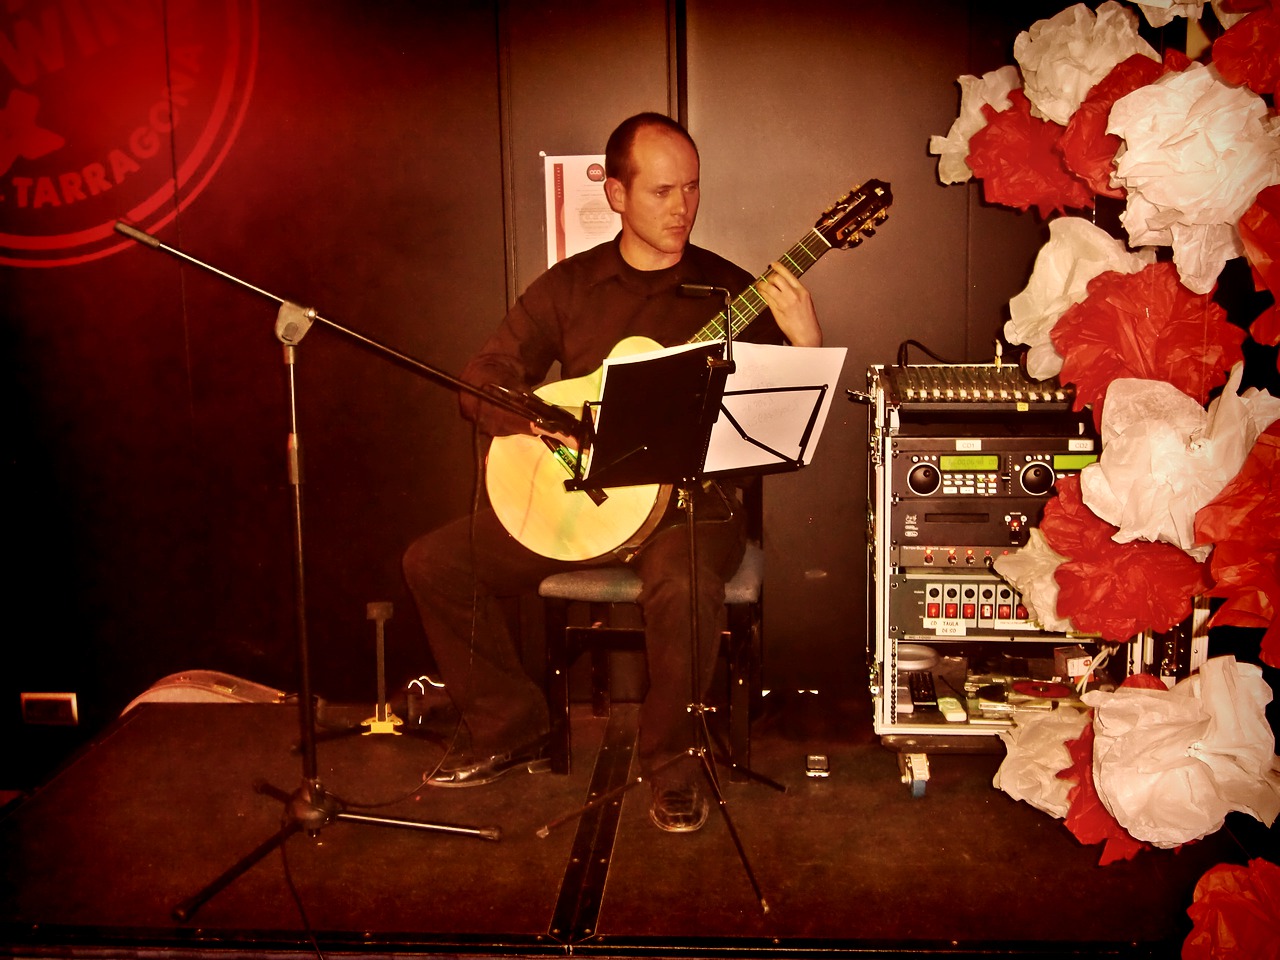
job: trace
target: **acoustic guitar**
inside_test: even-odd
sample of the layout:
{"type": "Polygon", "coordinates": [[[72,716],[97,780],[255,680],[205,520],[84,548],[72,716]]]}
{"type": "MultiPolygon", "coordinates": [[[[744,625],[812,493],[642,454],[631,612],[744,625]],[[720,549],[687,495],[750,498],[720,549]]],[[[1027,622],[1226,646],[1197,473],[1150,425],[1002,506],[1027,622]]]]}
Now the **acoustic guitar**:
{"type": "MultiPolygon", "coordinates": [[[[590,560],[639,545],[656,528],[669,504],[671,485],[649,484],[605,488],[599,491],[568,490],[564,484],[574,476],[577,452],[531,434],[494,437],[486,461],[486,486],[490,501],[504,529],[528,549],[545,556],[568,561],[590,560]]],[[[887,219],[892,199],[889,184],[874,179],[852,189],[822,214],[810,232],[777,260],[798,279],[829,250],[856,247],[887,219]]],[[[588,375],[544,384],[533,392],[538,399],[577,415],[585,403],[599,401],[603,367],[588,375]]],[[[769,308],[752,283],[729,304],[734,338],[769,308]]],[[[619,342],[608,355],[613,358],[662,349],[662,345],[646,337],[629,337],[619,342]]],[[[711,342],[725,338],[726,311],[722,311],[687,342],[711,342]]]]}

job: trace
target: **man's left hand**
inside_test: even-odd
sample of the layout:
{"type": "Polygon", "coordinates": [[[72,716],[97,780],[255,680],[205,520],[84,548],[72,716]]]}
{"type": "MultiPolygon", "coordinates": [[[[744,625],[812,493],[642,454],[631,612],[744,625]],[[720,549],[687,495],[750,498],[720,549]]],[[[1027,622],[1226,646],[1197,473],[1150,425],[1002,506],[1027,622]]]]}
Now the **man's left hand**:
{"type": "Polygon", "coordinates": [[[823,337],[810,293],[798,279],[779,262],[774,261],[768,276],[757,281],[754,287],[770,309],[780,329],[792,345],[813,347],[822,345],[823,337]]]}

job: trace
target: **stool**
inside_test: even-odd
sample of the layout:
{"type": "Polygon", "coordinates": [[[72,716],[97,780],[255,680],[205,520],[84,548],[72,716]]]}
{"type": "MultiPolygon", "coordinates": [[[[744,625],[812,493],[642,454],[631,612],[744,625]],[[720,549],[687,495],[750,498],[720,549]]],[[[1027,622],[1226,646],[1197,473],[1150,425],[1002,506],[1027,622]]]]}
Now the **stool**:
{"type": "MultiPolygon", "coordinates": [[[[542,581],[538,591],[544,602],[546,629],[547,689],[552,728],[552,771],[566,775],[570,768],[569,669],[582,653],[590,652],[593,716],[607,716],[610,708],[609,655],[612,650],[643,649],[643,631],[636,627],[610,626],[613,605],[637,603],[641,588],[640,578],[631,568],[622,565],[592,568],[549,576],[542,581]],[[569,604],[577,602],[591,605],[589,626],[569,626],[569,604]]],[[[749,541],[741,565],[726,585],[728,624],[722,648],[728,665],[729,760],[734,781],[747,779],[745,772],[749,767],[749,730],[751,706],[758,693],[761,651],[764,550],[758,541],[749,541]]]]}

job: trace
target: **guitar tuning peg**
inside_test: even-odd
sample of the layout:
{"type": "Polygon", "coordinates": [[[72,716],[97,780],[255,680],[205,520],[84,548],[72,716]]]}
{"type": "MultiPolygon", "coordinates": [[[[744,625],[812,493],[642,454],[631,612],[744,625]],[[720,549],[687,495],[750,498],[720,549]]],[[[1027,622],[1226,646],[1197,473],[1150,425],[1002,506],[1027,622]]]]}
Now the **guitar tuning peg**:
{"type": "Polygon", "coordinates": [[[871,227],[867,227],[862,230],[862,235],[865,237],[871,237],[875,235],[875,229],[871,227]]]}

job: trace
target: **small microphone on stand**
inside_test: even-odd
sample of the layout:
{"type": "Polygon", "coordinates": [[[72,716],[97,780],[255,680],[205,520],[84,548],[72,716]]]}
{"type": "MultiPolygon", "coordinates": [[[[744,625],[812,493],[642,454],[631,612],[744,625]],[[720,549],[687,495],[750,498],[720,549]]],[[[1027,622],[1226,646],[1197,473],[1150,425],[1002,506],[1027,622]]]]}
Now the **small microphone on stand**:
{"type": "Polygon", "coordinates": [[[679,290],[681,296],[696,298],[706,297],[718,293],[723,297],[725,306],[725,341],[724,362],[729,365],[732,372],[732,342],[731,293],[728,289],[719,286],[693,283],[685,283],[680,285],[679,290]]]}
{"type": "Polygon", "coordinates": [[[718,292],[727,297],[730,292],[724,288],[705,284],[684,283],[680,285],[679,291],[682,296],[693,298],[699,298],[706,297],[718,292]]]}

